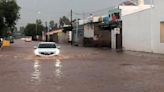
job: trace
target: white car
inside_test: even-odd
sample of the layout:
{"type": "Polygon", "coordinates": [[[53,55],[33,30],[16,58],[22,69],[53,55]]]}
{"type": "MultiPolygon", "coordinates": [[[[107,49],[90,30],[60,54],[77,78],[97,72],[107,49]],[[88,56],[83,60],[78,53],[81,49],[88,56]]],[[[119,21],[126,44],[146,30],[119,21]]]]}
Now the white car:
{"type": "Polygon", "coordinates": [[[34,54],[37,56],[58,56],[60,53],[60,46],[59,46],[54,42],[41,42],[38,44],[39,45],[34,47],[35,51],[34,49],[34,54]]]}
{"type": "Polygon", "coordinates": [[[31,37],[27,37],[27,39],[26,37],[24,41],[27,42],[31,42],[32,40],[32,38],[31,37]]]}

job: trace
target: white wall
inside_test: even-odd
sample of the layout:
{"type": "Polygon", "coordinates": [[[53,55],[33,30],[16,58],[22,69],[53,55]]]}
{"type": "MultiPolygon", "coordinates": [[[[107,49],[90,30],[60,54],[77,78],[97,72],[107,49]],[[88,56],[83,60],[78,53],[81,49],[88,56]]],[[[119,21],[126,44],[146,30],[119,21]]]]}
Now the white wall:
{"type": "MultiPolygon", "coordinates": [[[[164,5],[164,0],[154,0],[154,4],[152,8],[151,6],[151,9],[147,9],[139,12],[135,12],[135,13],[123,16],[122,15],[123,25],[123,46],[125,50],[142,51],[146,52],[163,53],[164,55],[164,43],[160,43],[160,22],[163,21],[164,21],[164,8],[163,3],[164,5]]],[[[125,12],[124,10],[123,12],[125,12]]]]}
{"type": "Polygon", "coordinates": [[[111,34],[112,40],[111,41],[112,45],[111,43],[112,47],[111,45],[112,49],[116,49],[116,35],[115,30],[111,30],[111,34]]]}
{"type": "Polygon", "coordinates": [[[94,24],[87,24],[85,25],[84,26],[84,37],[87,38],[93,38],[94,36],[94,24]],[[92,26],[92,27],[91,28],[91,26],[92,26]]]}
{"type": "Polygon", "coordinates": [[[164,8],[163,3],[164,5],[164,0],[154,0],[154,9],[153,7],[151,14],[152,12],[152,27],[151,25],[152,32],[151,37],[152,35],[152,48],[154,53],[164,53],[164,43],[160,43],[160,21],[164,21],[164,8]]]}
{"type": "Polygon", "coordinates": [[[123,25],[123,46],[125,50],[141,51],[148,52],[152,52],[151,45],[151,18],[150,13],[151,15],[150,9],[148,9],[143,11],[142,11],[128,15],[122,17],[123,25]]]}
{"type": "Polygon", "coordinates": [[[137,13],[144,10],[149,9],[153,6],[151,5],[144,5],[142,6],[119,6],[120,10],[121,8],[122,10],[121,14],[122,12],[122,16],[125,16],[131,14],[137,13]]]}

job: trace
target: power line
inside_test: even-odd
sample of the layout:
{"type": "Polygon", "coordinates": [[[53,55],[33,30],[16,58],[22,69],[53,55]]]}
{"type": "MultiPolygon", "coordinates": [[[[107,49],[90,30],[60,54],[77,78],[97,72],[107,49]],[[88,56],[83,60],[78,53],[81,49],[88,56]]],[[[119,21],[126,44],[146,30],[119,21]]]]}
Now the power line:
{"type": "MultiPolygon", "coordinates": [[[[92,11],[84,12],[81,13],[73,11],[72,12],[74,19],[75,17],[78,18],[83,18],[83,20],[86,16],[90,16],[90,14],[94,14],[92,15],[97,16],[108,14],[109,10],[116,8],[116,4],[115,6],[113,6],[105,8],[92,11]]],[[[67,18],[71,17],[70,13],[67,13],[63,14],[60,12],[61,13],[57,12],[48,12],[50,13],[61,14],[62,16],[60,17],[58,17],[58,19],[62,17],[63,16],[69,17],[67,18]]],[[[49,16],[48,13],[41,13],[41,15],[45,17],[45,16],[49,16]]],[[[33,12],[35,12],[35,10],[31,10],[33,12]]],[[[56,18],[53,19],[56,20],[57,16],[56,18]]],[[[30,12],[29,12],[29,13],[33,14],[30,12]]],[[[29,10],[31,9],[27,9],[29,10]]],[[[47,12],[49,11],[45,11],[47,12]]],[[[52,15],[51,14],[51,16],[52,16],[52,15]]]]}
{"type": "Polygon", "coordinates": [[[97,10],[93,11],[80,13],[78,12],[73,11],[74,16],[78,17],[82,17],[83,19],[87,16],[91,16],[89,15],[91,14],[95,16],[99,16],[108,14],[109,10],[116,8],[116,6],[112,6],[110,7],[109,7],[97,10]]]}

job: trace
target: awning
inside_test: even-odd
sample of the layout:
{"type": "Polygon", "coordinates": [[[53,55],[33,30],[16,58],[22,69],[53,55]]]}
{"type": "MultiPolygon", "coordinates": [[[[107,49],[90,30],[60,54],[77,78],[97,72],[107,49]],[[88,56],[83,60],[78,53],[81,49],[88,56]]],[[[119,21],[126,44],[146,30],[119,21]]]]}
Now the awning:
{"type": "Polygon", "coordinates": [[[52,35],[56,33],[60,33],[63,32],[63,29],[58,29],[60,30],[53,30],[49,32],[46,33],[46,35],[52,35]]]}

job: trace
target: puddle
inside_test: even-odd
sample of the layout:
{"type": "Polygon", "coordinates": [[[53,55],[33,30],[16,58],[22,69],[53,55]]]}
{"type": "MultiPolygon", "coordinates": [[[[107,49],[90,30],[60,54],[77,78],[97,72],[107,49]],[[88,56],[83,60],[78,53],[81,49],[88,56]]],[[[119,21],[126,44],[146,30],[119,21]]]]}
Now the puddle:
{"type": "Polygon", "coordinates": [[[6,57],[9,57],[9,55],[0,55],[0,57],[4,57],[2,58],[6,57]]]}
{"type": "Polygon", "coordinates": [[[27,56],[23,59],[30,60],[36,60],[34,59],[41,60],[54,60],[59,59],[60,60],[67,59],[71,58],[68,56],[64,56],[62,55],[58,56],[46,57],[42,57],[31,55],[32,56],[27,56]]]}
{"type": "Polygon", "coordinates": [[[56,59],[55,63],[54,61],[54,73],[55,77],[60,78],[58,79],[62,78],[62,73],[63,75],[62,70],[62,63],[59,59],[56,59]]]}
{"type": "Polygon", "coordinates": [[[164,69],[163,66],[157,65],[134,65],[124,64],[122,68],[123,69],[126,71],[133,72],[149,72],[158,71],[162,69],[164,69]]]}
{"type": "Polygon", "coordinates": [[[55,80],[56,84],[55,86],[57,91],[60,91],[62,87],[61,87],[60,83],[60,79],[61,79],[63,74],[62,69],[63,66],[61,61],[58,59],[57,58],[54,62],[54,71],[53,72],[54,76],[58,79],[55,80]]]}
{"type": "Polygon", "coordinates": [[[134,64],[128,64],[124,63],[126,64],[119,64],[122,66],[132,66],[134,64]]]}
{"type": "Polygon", "coordinates": [[[17,57],[19,56],[14,56],[15,59],[19,58],[17,57]]]}
{"type": "Polygon", "coordinates": [[[41,73],[40,68],[41,70],[40,61],[38,60],[34,60],[33,68],[34,70],[32,74],[31,75],[31,82],[34,84],[39,85],[41,81],[40,75],[41,77],[41,73]]]}

